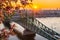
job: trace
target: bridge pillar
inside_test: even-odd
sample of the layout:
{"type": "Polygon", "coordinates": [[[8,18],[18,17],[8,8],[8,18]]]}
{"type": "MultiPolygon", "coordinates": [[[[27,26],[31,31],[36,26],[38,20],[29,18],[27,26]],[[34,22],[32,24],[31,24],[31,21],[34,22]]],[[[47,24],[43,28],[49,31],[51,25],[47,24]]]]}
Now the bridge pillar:
{"type": "Polygon", "coordinates": [[[23,40],[34,40],[35,34],[35,33],[23,27],[19,24],[15,22],[12,22],[11,25],[15,24],[15,28],[14,26],[13,30],[15,33],[16,35],[17,33],[18,38],[22,39],[23,40]]]}
{"type": "Polygon", "coordinates": [[[25,30],[24,31],[22,35],[19,31],[15,30],[13,31],[17,34],[18,38],[19,38],[23,40],[34,40],[35,35],[36,34],[31,31],[27,29],[25,30]]]}

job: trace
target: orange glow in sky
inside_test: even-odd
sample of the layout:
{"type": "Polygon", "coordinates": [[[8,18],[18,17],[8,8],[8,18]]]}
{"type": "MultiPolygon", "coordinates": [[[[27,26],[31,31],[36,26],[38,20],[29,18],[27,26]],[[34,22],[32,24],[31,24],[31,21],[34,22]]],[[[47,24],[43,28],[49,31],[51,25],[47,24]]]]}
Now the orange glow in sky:
{"type": "Polygon", "coordinates": [[[60,8],[60,0],[33,0],[33,4],[35,4],[39,5],[39,8],[60,8]]]}
{"type": "Polygon", "coordinates": [[[37,10],[39,9],[39,6],[35,4],[33,4],[32,7],[32,9],[37,10]]]}
{"type": "Polygon", "coordinates": [[[35,5],[32,7],[35,9],[39,8],[35,5]]]}

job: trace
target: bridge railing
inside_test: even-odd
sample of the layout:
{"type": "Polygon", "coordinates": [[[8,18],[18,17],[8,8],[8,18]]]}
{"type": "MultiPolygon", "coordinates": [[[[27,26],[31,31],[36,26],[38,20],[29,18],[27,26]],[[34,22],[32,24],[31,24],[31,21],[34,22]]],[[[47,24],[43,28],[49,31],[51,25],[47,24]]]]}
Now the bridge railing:
{"type": "Polygon", "coordinates": [[[48,33],[41,28],[40,28],[34,24],[34,21],[33,23],[31,19],[27,19],[28,21],[27,20],[27,24],[26,28],[42,36],[50,40],[56,40],[59,39],[54,36],[48,33]]]}
{"type": "Polygon", "coordinates": [[[30,22],[31,23],[32,23],[38,27],[38,28],[42,29],[47,32],[53,35],[59,35],[60,37],[60,34],[59,34],[51,29],[49,28],[45,25],[36,19],[35,18],[33,22],[32,19],[27,18],[30,22]]]}
{"type": "Polygon", "coordinates": [[[56,36],[54,35],[60,36],[60,34],[59,34],[46,26],[36,19],[34,19],[34,22],[31,18],[27,18],[28,22],[29,23],[35,25],[40,29],[41,29],[50,34],[54,36],[56,36]]]}

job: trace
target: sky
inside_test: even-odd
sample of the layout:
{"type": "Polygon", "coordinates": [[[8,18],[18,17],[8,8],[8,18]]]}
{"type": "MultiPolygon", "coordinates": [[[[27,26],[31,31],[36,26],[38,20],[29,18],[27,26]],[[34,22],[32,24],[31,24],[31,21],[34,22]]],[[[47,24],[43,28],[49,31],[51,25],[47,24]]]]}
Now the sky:
{"type": "Polygon", "coordinates": [[[33,0],[33,4],[37,4],[35,5],[38,6],[40,8],[60,8],[60,0],[33,0]]]}

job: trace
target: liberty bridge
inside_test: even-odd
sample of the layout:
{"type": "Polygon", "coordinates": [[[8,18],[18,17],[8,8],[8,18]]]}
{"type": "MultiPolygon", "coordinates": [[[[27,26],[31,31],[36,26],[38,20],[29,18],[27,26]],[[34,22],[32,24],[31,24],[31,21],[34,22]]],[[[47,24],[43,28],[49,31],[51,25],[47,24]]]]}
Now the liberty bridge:
{"type": "Polygon", "coordinates": [[[36,19],[36,16],[35,18],[33,12],[31,17],[31,14],[29,17],[27,11],[25,14],[23,12],[23,16],[24,15],[26,16],[23,17],[17,13],[13,16],[12,21],[14,21],[19,24],[23,27],[29,30],[42,36],[48,39],[49,40],[56,40],[60,39],[59,36],[60,38],[60,34],[56,32],[52,29],[49,28],[45,25],[36,19]]]}

